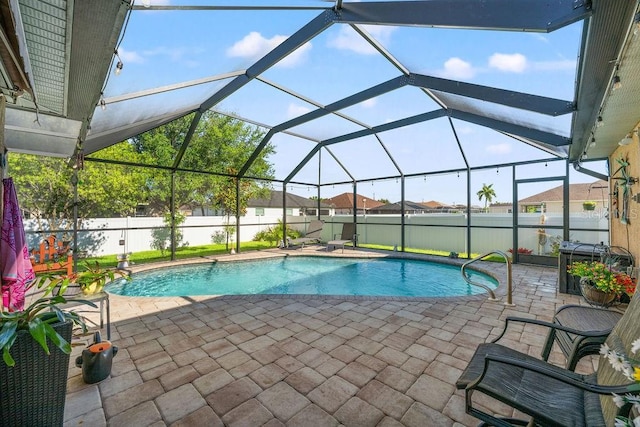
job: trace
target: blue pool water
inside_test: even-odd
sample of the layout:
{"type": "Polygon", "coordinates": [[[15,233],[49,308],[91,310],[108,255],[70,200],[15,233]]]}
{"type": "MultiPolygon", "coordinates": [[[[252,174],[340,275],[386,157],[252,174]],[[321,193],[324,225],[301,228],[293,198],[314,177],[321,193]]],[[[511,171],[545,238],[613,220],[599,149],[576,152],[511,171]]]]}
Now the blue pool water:
{"type": "MultiPolygon", "coordinates": [[[[401,259],[356,259],[313,257],[288,257],[266,260],[190,265],[160,269],[134,274],[131,282],[122,280],[107,286],[107,292],[128,296],[185,296],[208,295],[273,294],[363,295],[374,296],[409,296],[432,297],[471,295],[486,292],[481,288],[469,285],[461,278],[460,267],[431,262],[401,259]]],[[[481,282],[493,288],[497,287],[497,282],[489,276],[468,270],[473,280],[481,282]]]]}

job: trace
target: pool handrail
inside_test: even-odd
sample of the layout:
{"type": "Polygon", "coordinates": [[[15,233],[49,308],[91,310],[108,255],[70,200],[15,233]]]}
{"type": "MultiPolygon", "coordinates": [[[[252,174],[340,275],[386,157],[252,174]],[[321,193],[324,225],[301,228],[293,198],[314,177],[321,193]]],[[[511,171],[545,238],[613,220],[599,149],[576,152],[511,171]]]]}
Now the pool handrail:
{"type": "Polygon", "coordinates": [[[480,287],[486,290],[490,294],[489,301],[499,301],[492,289],[486,285],[472,281],[466,274],[465,270],[468,265],[474,262],[482,259],[490,255],[496,254],[504,258],[507,266],[507,301],[503,304],[510,306],[514,306],[512,299],[512,263],[510,257],[505,253],[499,250],[495,250],[476,257],[475,258],[464,263],[461,268],[461,274],[466,283],[471,285],[480,287]]]}

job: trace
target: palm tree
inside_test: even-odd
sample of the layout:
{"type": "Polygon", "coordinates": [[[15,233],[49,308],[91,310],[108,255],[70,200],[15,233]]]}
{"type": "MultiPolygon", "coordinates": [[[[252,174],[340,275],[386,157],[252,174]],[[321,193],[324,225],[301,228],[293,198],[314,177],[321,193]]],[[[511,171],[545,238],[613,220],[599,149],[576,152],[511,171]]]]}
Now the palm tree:
{"type": "Polygon", "coordinates": [[[492,202],[494,197],[496,197],[496,194],[493,188],[492,189],[493,184],[491,184],[487,185],[483,183],[483,185],[482,189],[477,192],[477,196],[481,202],[484,196],[485,202],[485,209],[484,207],[485,212],[488,212],[488,203],[492,202]]]}

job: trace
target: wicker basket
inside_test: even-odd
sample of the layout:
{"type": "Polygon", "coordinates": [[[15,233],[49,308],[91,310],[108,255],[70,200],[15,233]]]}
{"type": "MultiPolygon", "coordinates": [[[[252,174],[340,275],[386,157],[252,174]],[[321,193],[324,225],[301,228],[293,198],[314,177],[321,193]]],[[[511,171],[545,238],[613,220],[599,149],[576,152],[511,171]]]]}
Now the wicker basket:
{"type": "Polygon", "coordinates": [[[580,285],[582,294],[586,301],[593,306],[602,307],[607,307],[611,306],[614,302],[616,298],[617,294],[603,291],[598,289],[590,282],[588,278],[584,277],[580,279],[580,285]]]}
{"type": "MultiPolygon", "coordinates": [[[[38,343],[29,335],[28,331],[20,331],[16,340],[11,349],[11,353],[16,361],[15,367],[9,367],[0,360],[0,425],[7,427],[14,426],[62,426],[64,419],[64,410],[66,397],[66,389],[70,355],[64,353],[48,341],[49,349],[51,353],[48,357],[38,343]]],[[[72,333],[72,322],[53,324],[54,329],[64,338],[70,342],[72,333]]]]}

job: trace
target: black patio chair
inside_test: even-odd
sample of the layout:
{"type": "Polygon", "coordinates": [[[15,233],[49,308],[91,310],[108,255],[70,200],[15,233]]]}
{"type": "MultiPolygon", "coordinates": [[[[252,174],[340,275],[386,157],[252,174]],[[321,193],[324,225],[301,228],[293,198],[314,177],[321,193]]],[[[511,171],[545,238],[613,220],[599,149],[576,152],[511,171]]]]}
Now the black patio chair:
{"type": "Polygon", "coordinates": [[[542,353],[542,359],[547,361],[555,341],[567,360],[566,366],[568,370],[574,371],[579,360],[585,356],[598,354],[601,346],[605,341],[613,328],[623,316],[623,312],[601,308],[577,305],[564,305],[554,315],[552,323],[581,332],[575,333],[555,327],[549,329],[548,335],[542,353]]]}
{"type": "MultiPolygon", "coordinates": [[[[460,389],[465,389],[466,412],[483,421],[481,425],[500,426],[526,425],[537,426],[565,426],[580,427],[613,426],[615,415],[627,415],[630,409],[629,404],[620,409],[613,402],[612,393],[640,395],[637,384],[631,382],[621,373],[615,371],[605,356],[600,356],[597,372],[587,375],[582,375],[493,342],[480,345],[455,385],[460,389]],[[474,392],[485,394],[531,417],[530,420],[501,418],[474,405],[473,396],[474,392]]],[[[633,341],[640,336],[640,303],[637,294],[632,299],[627,309],[609,335],[605,342],[611,349],[628,357],[633,341]]],[[[566,328],[551,323],[551,327],[569,332],[566,328]]]]}

